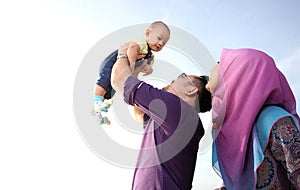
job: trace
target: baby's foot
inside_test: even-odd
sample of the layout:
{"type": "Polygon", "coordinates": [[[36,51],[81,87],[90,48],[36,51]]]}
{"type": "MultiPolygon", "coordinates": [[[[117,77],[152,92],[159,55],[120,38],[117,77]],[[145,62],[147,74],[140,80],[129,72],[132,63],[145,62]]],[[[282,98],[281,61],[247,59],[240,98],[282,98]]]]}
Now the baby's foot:
{"type": "Polygon", "coordinates": [[[106,117],[101,117],[103,118],[99,118],[98,122],[100,126],[101,125],[103,124],[110,125],[110,122],[108,118],[106,117]]]}
{"type": "Polygon", "coordinates": [[[101,103],[99,106],[100,107],[100,111],[104,112],[108,112],[108,108],[112,105],[112,100],[111,99],[107,99],[102,102],[101,103]]]}

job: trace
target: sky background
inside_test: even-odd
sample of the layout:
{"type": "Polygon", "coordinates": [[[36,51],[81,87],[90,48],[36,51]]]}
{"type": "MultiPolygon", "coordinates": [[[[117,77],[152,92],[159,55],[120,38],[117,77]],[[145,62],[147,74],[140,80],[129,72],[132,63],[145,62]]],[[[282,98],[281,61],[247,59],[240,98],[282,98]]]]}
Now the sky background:
{"type": "MultiPolygon", "coordinates": [[[[246,47],[258,49],[264,51],[273,57],[277,65],[286,76],[298,101],[297,108],[299,114],[300,88],[300,81],[298,77],[300,68],[300,14],[299,10],[300,4],[299,0],[275,1],[267,0],[263,1],[255,0],[235,1],[231,0],[191,1],[178,2],[172,1],[121,1],[66,0],[54,1],[41,0],[17,1],[0,1],[0,61],[1,65],[0,74],[1,95],[0,104],[1,117],[0,122],[0,145],[1,149],[0,164],[0,189],[130,189],[132,180],[133,170],[121,168],[107,163],[94,154],[81,137],[76,124],[73,113],[73,87],[77,71],[83,58],[92,46],[103,37],[121,28],[142,23],[149,23],[155,20],[163,20],[168,24],[179,28],[188,32],[200,40],[208,49],[217,61],[223,48],[237,48],[246,47]]],[[[198,158],[194,182],[194,189],[212,189],[220,185],[220,179],[211,171],[209,154],[198,158]]]]}

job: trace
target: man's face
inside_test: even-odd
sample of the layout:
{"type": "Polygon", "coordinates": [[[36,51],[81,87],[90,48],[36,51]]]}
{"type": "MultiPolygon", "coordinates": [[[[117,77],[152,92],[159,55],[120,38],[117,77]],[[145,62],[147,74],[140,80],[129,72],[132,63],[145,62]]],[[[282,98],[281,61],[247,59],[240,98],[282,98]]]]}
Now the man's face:
{"type": "Polygon", "coordinates": [[[173,80],[169,85],[163,88],[163,90],[173,93],[177,95],[179,95],[186,92],[185,91],[189,88],[191,88],[195,87],[191,79],[191,76],[187,75],[183,73],[184,74],[179,75],[177,79],[173,80]]]}

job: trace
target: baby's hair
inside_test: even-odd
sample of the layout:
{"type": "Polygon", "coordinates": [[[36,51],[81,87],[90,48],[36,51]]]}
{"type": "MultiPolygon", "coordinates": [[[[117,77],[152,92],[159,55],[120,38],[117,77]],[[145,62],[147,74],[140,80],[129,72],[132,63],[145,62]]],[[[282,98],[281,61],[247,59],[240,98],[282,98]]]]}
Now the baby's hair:
{"type": "Polygon", "coordinates": [[[149,29],[156,27],[155,26],[161,25],[164,26],[168,31],[170,35],[170,29],[169,28],[164,22],[160,21],[154,21],[156,22],[152,22],[149,27],[149,29]]]}

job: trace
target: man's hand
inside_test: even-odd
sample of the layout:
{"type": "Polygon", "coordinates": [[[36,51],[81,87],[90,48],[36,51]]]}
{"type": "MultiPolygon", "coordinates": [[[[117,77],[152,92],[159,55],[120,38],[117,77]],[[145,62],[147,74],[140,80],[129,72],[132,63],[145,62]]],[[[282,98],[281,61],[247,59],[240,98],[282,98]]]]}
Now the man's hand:
{"type": "MultiPolygon", "coordinates": [[[[113,67],[111,77],[111,84],[112,86],[118,93],[123,94],[124,88],[124,84],[128,77],[131,76],[137,77],[138,75],[141,71],[144,66],[147,65],[147,59],[144,60],[140,67],[135,68],[134,71],[130,69],[129,62],[130,61],[126,58],[119,58],[121,59],[117,59],[117,60],[113,67]]],[[[150,71],[148,67],[148,72],[150,71]]]]}

